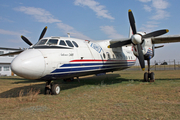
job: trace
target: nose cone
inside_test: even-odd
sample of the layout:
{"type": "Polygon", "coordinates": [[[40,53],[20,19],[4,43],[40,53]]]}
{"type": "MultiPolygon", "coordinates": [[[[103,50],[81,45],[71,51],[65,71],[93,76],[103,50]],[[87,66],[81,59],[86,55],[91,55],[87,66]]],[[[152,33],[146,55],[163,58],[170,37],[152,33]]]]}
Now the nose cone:
{"type": "Polygon", "coordinates": [[[45,69],[45,63],[44,58],[42,54],[39,50],[35,49],[30,49],[26,50],[20,54],[12,61],[11,66],[12,71],[19,76],[29,79],[37,79],[41,78],[45,69]]]}

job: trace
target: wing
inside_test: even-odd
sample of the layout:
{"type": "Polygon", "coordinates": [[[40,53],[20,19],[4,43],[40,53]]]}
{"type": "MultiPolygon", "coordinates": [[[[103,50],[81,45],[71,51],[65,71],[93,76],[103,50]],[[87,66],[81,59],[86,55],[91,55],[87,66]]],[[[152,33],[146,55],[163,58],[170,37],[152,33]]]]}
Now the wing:
{"type": "Polygon", "coordinates": [[[110,42],[110,46],[109,44],[108,48],[112,48],[121,47],[125,45],[131,44],[131,42],[130,38],[124,38],[120,39],[112,39],[110,42]]]}
{"type": "Polygon", "coordinates": [[[177,35],[173,36],[168,36],[158,37],[152,38],[152,43],[155,44],[168,43],[176,42],[180,42],[180,35],[177,35]]]}
{"type": "Polygon", "coordinates": [[[5,54],[0,54],[0,56],[1,56],[14,55],[18,54],[24,51],[25,50],[19,50],[19,51],[7,53],[5,54]]]}

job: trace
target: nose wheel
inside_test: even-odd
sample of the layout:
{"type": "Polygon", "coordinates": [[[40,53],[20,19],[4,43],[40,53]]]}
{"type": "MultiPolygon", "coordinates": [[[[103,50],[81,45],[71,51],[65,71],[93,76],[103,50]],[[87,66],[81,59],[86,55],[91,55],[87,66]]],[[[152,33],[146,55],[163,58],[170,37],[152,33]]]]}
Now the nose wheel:
{"type": "Polygon", "coordinates": [[[149,73],[145,72],[144,75],[144,81],[147,82],[155,82],[155,77],[154,72],[149,73]]]}
{"type": "Polygon", "coordinates": [[[155,76],[154,72],[150,72],[150,60],[147,60],[148,64],[148,74],[146,71],[144,74],[144,81],[147,82],[155,82],[155,76]]]}
{"type": "Polygon", "coordinates": [[[51,81],[46,81],[45,91],[45,95],[56,95],[60,94],[60,86],[57,84],[52,84],[51,81]]]}

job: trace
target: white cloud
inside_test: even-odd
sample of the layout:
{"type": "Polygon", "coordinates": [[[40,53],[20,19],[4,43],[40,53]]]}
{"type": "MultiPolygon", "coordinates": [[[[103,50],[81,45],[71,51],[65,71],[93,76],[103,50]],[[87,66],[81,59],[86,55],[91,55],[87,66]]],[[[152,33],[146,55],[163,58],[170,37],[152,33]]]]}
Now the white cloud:
{"type": "Polygon", "coordinates": [[[171,15],[169,13],[163,10],[157,10],[156,13],[151,19],[156,20],[164,19],[169,17],[171,15]]]}
{"type": "Polygon", "coordinates": [[[9,23],[15,22],[6,18],[0,17],[0,21],[5,22],[11,22],[9,23]]]}
{"type": "Polygon", "coordinates": [[[164,10],[167,9],[169,5],[169,3],[164,0],[152,0],[152,6],[156,9],[156,13],[152,18],[152,19],[157,20],[168,18],[170,16],[169,12],[168,12],[164,10]]]}
{"type": "Polygon", "coordinates": [[[158,22],[154,21],[149,21],[145,24],[142,25],[144,26],[140,28],[141,31],[149,33],[150,32],[154,31],[154,29],[158,27],[158,22]]]}
{"type": "Polygon", "coordinates": [[[7,35],[20,36],[21,34],[22,33],[11,31],[0,29],[0,34],[7,35]]]}
{"type": "Polygon", "coordinates": [[[146,5],[144,5],[144,9],[149,12],[153,11],[152,10],[152,8],[150,6],[146,5]]]}
{"type": "Polygon", "coordinates": [[[62,29],[64,33],[70,33],[71,35],[72,36],[83,39],[87,39],[90,40],[92,39],[88,37],[77,31],[72,27],[68,25],[61,22],[62,23],[57,23],[58,28],[62,29]]]}
{"type": "Polygon", "coordinates": [[[54,16],[52,14],[45,10],[40,8],[30,7],[26,7],[22,6],[22,7],[15,8],[14,10],[22,12],[26,14],[31,15],[37,20],[39,21],[37,22],[49,23],[62,22],[60,20],[56,19],[54,19],[54,16]]]}
{"type": "Polygon", "coordinates": [[[170,15],[170,13],[165,10],[169,7],[169,3],[165,0],[138,0],[141,2],[145,3],[144,5],[144,9],[149,12],[152,12],[153,15],[150,18],[150,20],[153,20],[150,22],[145,23],[147,24],[143,24],[141,28],[140,29],[140,30],[148,32],[150,32],[156,28],[157,28],[159,23],[157,21],[168,18],[170,15]],[[148,3],[148,5],[145,4],[148,3]]]}
{"type": "Polygon", "coordinates": [[[56,25],[57,25],[59,29],[64,30],[62,31],[66,34],[67,33],[73,33],[73,36],[78,37],[84,39],[90,39],[90,38],[77,31],[71,26],[68,25],[64,23],[60,20],[59,19],[55,19],[53,15],[48,11],[45,10],[41,8],[30,7],[26,7],[22,6],[22,7],[15,8],[14,10],[22,12],[28,15],[30,15],[34,17],[36,21],[37,20],[38,22],[47,23],[56,23],[56,25]]]}
{"type": "Polygon", "coordinates": [[[169,12],[168,12],[164,10],[168,8],[169,4],[166,0],[139,0],[139,1],[144,3],[149,2],[151,2],[151,5],[146,5],[145,3],[144,8],[144,9],[149,12],[154,12],[155,13],[152,17],[153,20],[158,20],[168,18],[170,16],[169,12]]]}
{"type": "Polygon", "coordinates": [[[101,26],[100,28],[103,32],[107,34],[109,38],[113,39],[124,38],[124,36],[117,33],[117,32],[114,28],[113,26],[101,26]]]}
{"type": "Polygon", "coordinates": [[[109,19],[113,19],[111,20],[115,19],[115,18],[111,16],[108,12],[109,11],[105,9],[106,7],[102,5],[99,5],[101,4],[93,0],[75,0],[74,4],[78,6],[87,6],[95,12],[97,16],[106,18],[109,19]]]}
{"type": "Polygon", "coordinates": [[[144,3],[152,1],[150,0],[139,0],[140,2],[144,2],[144,3]]]}
{"type": "Polygon", "coordinates": [[[169,3],[163,0],[152,0],[152,6],[157,9],[166,9],[169,5],[169,3]]]}

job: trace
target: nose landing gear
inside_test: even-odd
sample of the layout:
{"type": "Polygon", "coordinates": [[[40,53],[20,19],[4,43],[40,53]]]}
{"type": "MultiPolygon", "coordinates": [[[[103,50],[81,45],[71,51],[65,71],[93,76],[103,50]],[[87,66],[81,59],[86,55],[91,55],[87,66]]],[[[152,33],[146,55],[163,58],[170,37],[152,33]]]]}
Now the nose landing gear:
{"type": "Polygon", "coordinates": [[[155,76],[154,72],[150,72],[150,60],[147,60],[148,64],[148,74],[146,71],[144,74],[144,81],[147,82],[155,82],[155,76]]]}
{"type": "Polygon", "coordinates": [[[46,81],[45,91],[45,95],[58,95],[60,92],[60,86],[57,84],[52,84],[51,81],[46,81]]]}

